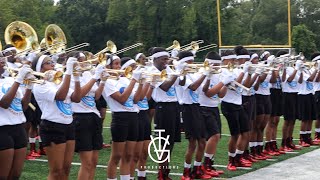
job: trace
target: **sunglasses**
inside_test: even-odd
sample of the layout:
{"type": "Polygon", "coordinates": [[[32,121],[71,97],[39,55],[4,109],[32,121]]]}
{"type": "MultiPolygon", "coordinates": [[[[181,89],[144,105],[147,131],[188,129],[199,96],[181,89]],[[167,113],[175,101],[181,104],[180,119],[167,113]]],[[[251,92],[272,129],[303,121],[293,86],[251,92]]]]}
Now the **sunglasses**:
{"type": "Polygon", "coordinates": [[[56,64],[52,61],[46,61],[48,62],[44,62],[43,65],[49,65],[56,64]]]}

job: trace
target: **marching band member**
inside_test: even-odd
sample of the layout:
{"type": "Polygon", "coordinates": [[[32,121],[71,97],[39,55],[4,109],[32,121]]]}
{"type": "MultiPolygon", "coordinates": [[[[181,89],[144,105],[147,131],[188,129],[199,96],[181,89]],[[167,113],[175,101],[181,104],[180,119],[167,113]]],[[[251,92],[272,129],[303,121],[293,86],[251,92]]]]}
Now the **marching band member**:
{"type": "MultiPolygon", "coordinates": [[[[255,104],[254,97],[252,94],[252,86],[254,82],[255,84],[255,79],[252,78],[252,75],[255,69],[249,66],[253,63],[250,61],[250,57],[251,58],[247,49],[242,46],[235,46],[234,50],[237,56],[237,60],[240,66],[243,66],[243,72],[244,74],[242,82],[245,86],[250,87],[250,91],[246,91],[242,90],[242,104],[244,111],[247,115],[249,121],[248,122],[249,131],[247,132],[242,133],[239,137],[239,141],[240,141],[242,145],[241,146],[245,145],[245,149],[242,155],[243,161],[243,162],[247,164],[251,164],[252,162],[256,162],[256,160],[251,158],[249,155],[248,145],[249,146],[250,133],[252,129],[252,120],[255,115],[252,113],[255,113],[254,108],[255,104]]],[[[257,74],[253,77],[257,78],[257,74]]]]}
{"type": "MultiPolygon", "coordinates": [[[[175,88],[175,86],[178,83],[176,75],[172,75],[169,80],[163,81],[165,82],[160,82],[156,83],[155,87],[152,94],[152,97],[156,103],[154,123],[155,129],[159,129],[166,130],[161,135],[165,137],[170,136],[169,141],[170,145],[165,146],[165,150],[173,151],[174,143],[179,133],[181,132],[177,130],[178,125],[180,122],[180,117],[178,113],[178,106],[175,88]]],[[[159,47],[155,47],[152,51],[152,55],[154,66],[156,69],[152,72],[157,73],[165,69],[166,69],[169,74],[173,72],[171,68],[167,65],[170,56],[168,52],[163,48],[159,47]]],[[[170,179],[168,176],[170,172],[168,165],[170,164],[166,161],[159,164],[158,177],[159,180],[166,180],[170,179]]],[[[168,155],[168,153],[164,152],[163,158],[166,158],[168,155]]]]}
{"type": "Polygon", "coordinates": [[[313,142],[313,144],[317,144],[316,145],[320,144],[320,72],[319,74],[320,68],[320,53],[318,52],[311,54],[312,63],[313,62],[314,62],[316,66],[315,66],[310,70],[313,71],[316,69],[318,70],[318,73],[314,80],[313,84],[314,86],[314,95],[316,110],[316,114],[315,131],[315,136],[313,142]]]}
{"type": "MultiPolygon", "coordinates": [[[[72,103],[72,111],[74,112],[73,116],[75,128],[75,151],[79,153],[81,162],[81,166],[78,175],[78,179],[94,179],[95,171],[98,160],[99,150],[101,150],[103,141],[102,132],[102,124],[100,114],[96,107],[95,100],[98,100],[101,96],[105,84],[106,78],[106,73],[103,73],[103,65],[98,65],[93,76],[92,76],[90,72],[88,71],[83,72],[80,76],[81,96],[81,101],[78,103],[72,103]],[[96,81],[101,78],[99,86],[96,85],[96,81]]],[[[79,62],[86,61],[85,55],[81,52],[75,52],[71,56],[77,58],[79,62]]],[[[69,89],[75,90],[74,83],[78,77],[72,76],[71,84],[69,89]]]]}
{"type": "MultiPolygon", "coordinates": [[[[66,64],[66,70],[62,84],[59,85],[52,82],[53,76],[52,72],[48,73],[46,84],[36,85],[33,92],[36,100],[37,101],[42,112],[40,127],[40,136],[48,157],[49,167],[49,172],[48,179],[68,179],[71,167],[71,163],[73,158],[75,143],[75,129],[72,116],[73,114],[71,107],[71,102],[80,102],[81,98],[79,78],[75,80],[75,89],[74,91],[70,89],[70,84],[71,74],[73,73],[74,65],[78,59],[70,57],[66,64]]],[[[48,62],[52,61],[50,57],[46,55],[43,55],[34,61],[36,72],[45,72],[45,68],[48,64],[48,62]]]]}
{"type": "MultiPolygon", "coordinates": [[[[134,173],[137,165],[138,172],[137,175],[139,180],[146,179],[146,173],[145,169],[146,163],[148,156],[148,148],[151,138],[150,139],[151,131],[151,122],[148,115],[149,106],[148,103],[148,98],[150,100],[153,89],[153,85],[151,88],[150,84],[154,84],[156,79],[152,77],[143,76],[142,79],[143,86],[141,91],[141,95],[137,104],[139,109],[138,118],[138,125],[139,131],[138,136],[137,143],[134,149],[134,155],[133,160],[131,166],[131,175],[130,179],[134,179],[134,173]],[[147,83],[146,81],[148,77],[149,78],[147,83]]],[[[145,66],[145,62],[145,56],[140,53],[135,58],[139,65],[144,66],[141,70],[146,71],[147,74],[154,67],[150,66],[145,66]]],[[[136,84],[133,91],[137,91],[140,86],[136,84]]]]}
{"type": "MultiPolygon", "coordinates": [[[[198,73],[192,74],[186,74],[183,79],[182,83],[180,79],[180,84],[182,87],[182,92],[183,94],[181,100],[184,107],[182,113],[183,117],[183,121],[186,139],[188,140],[188,145],[185,156],[184,171],[183,176],[180,178],[183,180],[192,178],[199,179],[210,179],[211,175],[207,171],[203,171],[201,164],[202,158],[204,153],[206,141],[206,135],[205,122],[200,112],[198,99],[199,97],[199,88],[203,81],[210,72],[205,70],[202,74],[198,73]],[[191,172],[191,165],[192,157],[195,152],[195,157],[193,169],[191,172]]],[[[188,64],[192,64],[194,60],[194,56],[192,52],[186,51],[181,51],[178,55],[179,60],[178,61],[180,67],[182,71],[185,69],[182,67],[188,64]]],[[[217,174],[214,175],[217,176],[217,174]]]]}
{"type": "MultiPolygon", "coordinates": [[[[108,179],[117,179],[116,176],[117,166],[121,160],[120,167],[120,178],[121,180],[125,179],[126,180],[130,179],[130,165],[133,159],[134,152],[131,150],[135,147],[138,136],[138,114],[139,110],[136,104],[139,100],[141,94],[142,84],[140,85],[141,71],[137,69],[138,70],[133,71],[132,80],[130,80],[125,77],[120,77],[119,80],[109,79],[107,80],[103,94],[109,106],[112,113],[111,131],[112,139],[112,148],[110,158],[108,164],[107,175],[108,179]],[[134,85],[139,82],[138,90],[134,93],[133,91],[134,85]]],[[[122,58],[121,61],[121,69],[124,69],[132,65],[133,59],[129,58],[122,58]]],[[[120,69],[120,61],[118,58],[112,63],[115,70],[120,69]],[[114,66],[116,63],[119,66],[114,66]]]]}
{"type": "Polygon", "coordinates": [[[0,140],[1,138],[0,147],[0,179],[19,179],[23,168],[24,162],[25,157],[27,149],[27,135],[23,123],[27,121],[22,111],[27,108],[30,101],[31,96],[32,82],[28,85],[24,95],[19,87],[24,81],[28,74],[32,72],[28,65],[24,65],[19,71],[16,79],[9,77],[3,76],[4,71],[4,67],[6,63],[6,58],[0,56],[0,84],[1,88],[0,95],[0,140]]]}
{"type": "MultiPolygon", "coordinates": [[[[252,68],[251,67],[247,74],[252,74],[251,80],[249,84],[250,90],[251,91],[243,91],[242,94],[243,105],[248,115],[248,117],[250,121],[250,125],[251,129],[249,133],[250,138],[249,141],[250,155],[248,149],[245,150],[244,154],[244,158],[252,162],[255,162],[260,159],[256,157],[255,150],[255,143],[257,135],[256,130],[257,129],[256,124],[256,104],[255,91],[254,87],[258,79],[259,75],[260,74],[255,72],[260,69],[256,68],[258,69],[252,68]]],[[[253,64],[258,64],[259,58],[258,54],[254,53],[250,53],[250,59],[249,61],[253,64]]]]}
{"type": "MultiPolygon", "coordinates": [[[[272,86],[270,90],[270,98],[272,106],[270,120],[267,125],[266,128],[266,141],[265,146],[268,152],[269,151],[274,152],[276,155],[285,154],[285,152],[278,149],[276,138],[277,138],[277,129],[280,118],[283,114],[283,99],[281,83],[281,76],[280,71],[275,71],[276,78],[276,82],[271,84],[272,86]]],[[[279,51],[276,56],[277,58],[288,53],[285,51],[279,51]]]]}
{"type": "Polygon", "coordinates": [[[299,149],[298,147],[294,145],[292,139],[295,122],[298,117],[298,95],[297,95],[299,91],[298,84],[298,78],[299,80],[298,71],[302,65],[301,63],[297,63],[294,67],[286,66],[286,63],[283,70],[282,79],[282,87],[284,103],[283,112],[284,119],[284,123],[282,129],[282,141],[281,146],[279,150],[287,152],[287,151],[291,151],[294,149],[299,149]]]}
{"type": "MultiPolygon", "coordinates": [[[[246,142],[240,142],[239,136],[250,131],[249,123],[249,119],[242,106],[242,98],[241,94],[242,88],[238,87],[234,90],[233,88],[232,90],[228,88],[226,94],[222,99],[221,108],[222,113],[227,119],[231,136],[229,142],[228,151],[229,161],[227,169],[231,171],[235,171],[237,167],[250,167],[252,164],[244,160],[242,156],[246,147],[246,142]]],[[[223,75],[228,76],[232,76],[234,80],[240,83],[242,82],[244,76],[244,72],[239,69],[234,69],[232,73],[228,70],[223,70],[223,75]]],[[[228,50],[222,53],[222,61],[223,65],[227,65],[230,63],[234,64],[237,57],[233,51],[228,50]]],[[[248,65],[244,65],[247,67],[243,69],[248,69],[248,65]]]]}
{"type": "MultiPolygon", "coordinates": [[[[276,81],[276,76],[275,71],[270,71],[272,72],[265,72],[259,76],[258,82],[256,84],[258,87],[256,91],[256,100],[257,114],[256,118],[257,126],[257,139],[256,154],[261,157],[265,159],[266,158],[271,158],[267,155],[276,155],[276,153],[274,152],[269,151],[268,147],[263,153],[263,138],[264,130],[266,126],[270,119],[271,110],[272,106],[270,99],[270,92],[271,84],[269,83],[275,83],[276,81]]],[[[267,59],[268,63],[269,62],[274,58],[273,56],[269,56],[267,59]]]]}
{"type": "Polygon", "coordinates": [[[299,77],[298,82],[299,83],[298,102],[299,120],[301,120],[300,135],[300,139],[299,144],[303,147],[308,147],[312,145],[311,134],[312,123],[315,118],[316,120],[316,109],[313,94],[313,83],[312,83],[318,72],[317,68],[311,73],[311,72],[304,68],[303,62],[302,60],[298,60],[297,59],[296,64],[300,64],[300,68],[298,73],[299,77]]]}
{"type": "MultiPolygon", "coordinates": [[[[234,79],[230,76],[226,76],[227,79],[221,79],[221,74],[212,74],[210,73],[207,77],[203,84],[202,82],[201,89],[199,95],[200,110],[203,117],[205,121],[205,125],[207,133],[207,138],[206,136],[207,141],[205,149],[203,165],[206,171],[211,171],[212,175],[219,176],[219,174],[223,174],[224,172],[220,170],[217,170],[213,167],[218,143],[220,139],[221,133],[221,123],[220,114],[218,106],[220,102],[219,98],[222,98],[225,94],[227,89],[225,87],[222,92],[222,88],[226,85],[230,83],[234,79]]],[[[209,62],[212,67],[221,65],[221,58],[219,54],[212,51],[207,54],[205,60],[209,62]]]]}

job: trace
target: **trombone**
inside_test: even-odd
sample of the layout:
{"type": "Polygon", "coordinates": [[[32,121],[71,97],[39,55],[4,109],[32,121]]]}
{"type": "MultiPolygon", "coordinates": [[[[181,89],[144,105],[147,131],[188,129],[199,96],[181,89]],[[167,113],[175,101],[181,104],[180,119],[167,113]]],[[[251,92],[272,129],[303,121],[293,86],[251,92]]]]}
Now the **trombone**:
{"type": "Polygon", "coordinates": [[[113,41],[109,40],[108,40],[106,44],[106,48],[105,48],[94,55],[96,57],[100,54],[109,51],[113,54],[120,54],[124,52],[135,48],[144,45],[141,43],[137,43],[122,49],[118,50],[117,51],[117,47],[113,41]]]}

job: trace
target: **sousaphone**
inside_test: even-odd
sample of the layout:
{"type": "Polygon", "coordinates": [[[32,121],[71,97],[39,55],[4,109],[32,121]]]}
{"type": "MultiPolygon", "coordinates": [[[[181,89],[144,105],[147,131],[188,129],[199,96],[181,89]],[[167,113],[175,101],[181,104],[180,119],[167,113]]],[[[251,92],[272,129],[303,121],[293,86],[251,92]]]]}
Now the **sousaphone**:
{"type": "Polygon", "coordinates": [[[55,54],[61,52],[63,52],[66,48],[67,41],[64,33],[61,28],[57,25],[53,24],[49,24],[51,25],[48,25],[45,31],[45,40],[46,48],[48,49],[50,48],[49,52],[51,53],[49,54],[55,54]]]}
{"type": "Polygon", "coordinates": [[[25,51],[38,50],[39,48],[38,37],[34,29],[28,24],[24,22],[20,21],[15,21],[11,23],[6,27],[4,36],[6,45],[7,44],[11,44],[16,47],[18,53],[25,51]]]}

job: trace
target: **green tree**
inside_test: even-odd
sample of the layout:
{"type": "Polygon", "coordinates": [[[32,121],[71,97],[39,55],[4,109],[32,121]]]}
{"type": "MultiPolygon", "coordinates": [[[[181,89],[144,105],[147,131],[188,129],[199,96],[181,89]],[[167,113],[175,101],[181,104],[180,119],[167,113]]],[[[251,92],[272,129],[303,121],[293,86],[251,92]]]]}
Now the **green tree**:
{"type": "Polygon", "coordinates": [[[292,44],[296,51],[297,52],[303,52],[306,57],[310,57],[311,53],[313,53],[316,49],[315,38],[315,34],[306,27],[306,25],[302,24],[301,25],[295,26],[293,27],[292,38],[292,44]]]}

